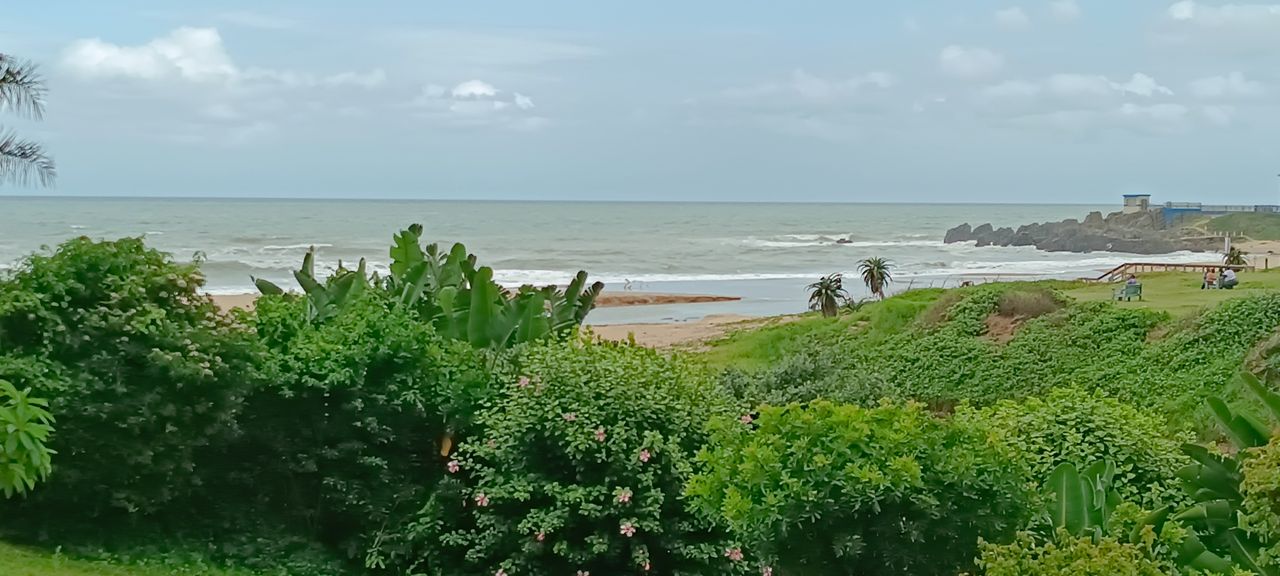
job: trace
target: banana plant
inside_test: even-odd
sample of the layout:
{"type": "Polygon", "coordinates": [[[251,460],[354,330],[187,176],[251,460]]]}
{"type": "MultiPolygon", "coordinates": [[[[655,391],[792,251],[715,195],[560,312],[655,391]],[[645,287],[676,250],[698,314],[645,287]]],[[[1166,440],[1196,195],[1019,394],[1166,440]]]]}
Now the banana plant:
{"type": "MultiPolygon", "coordinates": [[[[361,258],[355,271],[345,269],[340,263],[335,273],[323,282],[315,276],[315,248],[311,247],[305,255],[301,268],[293,273],[306,298],[306,318],[308,322],[320,323],[341,313],[367,289],[369,281],[366,275],[366,262],[361,258]]],[[[278,295],[286,293],[279,286],[265,279],[253,278],[254,284],[263,295],[278,295]]]]}
{"type": "Polygon", "coordinates": [[[1097,462],[1080,473],[1072,464],[1066,463],[1059,466],[1050,474],[1044,490],[1050,506],[1048,513],[1050,524],[1055,530],[1063,530],[1075,537],[1090,537],[1097,541],[1109,530],[1111,515],[1122,500],[1113,486],[1115,467],[1111,462],[1097,462]]]}

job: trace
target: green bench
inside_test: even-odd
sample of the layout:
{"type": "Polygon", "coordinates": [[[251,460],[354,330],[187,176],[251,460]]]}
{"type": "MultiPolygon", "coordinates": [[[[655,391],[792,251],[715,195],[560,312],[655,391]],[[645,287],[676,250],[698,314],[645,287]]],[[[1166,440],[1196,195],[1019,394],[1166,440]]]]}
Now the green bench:
{"type": "Polygon", "coordinates": [[[1135,297],[1140,301],[1142,301],[1142,284],[1127,284],[1114,291],[1114,298],[1118,301],[1132,301],[1135,297]]]}

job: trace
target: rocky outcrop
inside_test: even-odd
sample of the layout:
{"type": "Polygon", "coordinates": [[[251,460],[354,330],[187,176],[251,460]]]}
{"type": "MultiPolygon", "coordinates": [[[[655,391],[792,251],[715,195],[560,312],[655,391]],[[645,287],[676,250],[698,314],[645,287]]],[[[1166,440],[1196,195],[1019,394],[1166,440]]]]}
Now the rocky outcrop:
{"type": "Polygon", "coordinates": [[[967,223],[948,230],[944,238],[945,243],[973,242],[978,246],[1033,246],[1044,251],[1071,252],[1088,252],[1101,251],[1143,254],[1162,254],[1181,250],[1208,251],[1216,248],[1218,240],[1210,238],[1190,238],[1182,236],[1179,229],[1166,229],[1161,209],[1132,214],[1114,212],[1106,216],[1096,211],[1087,215],[1083,222],[1073,219],[1050,223],[1037,223],[1024,225],[1015,230],[1007,227],[996,229],[990,223],[973,227],[967,223]]]}

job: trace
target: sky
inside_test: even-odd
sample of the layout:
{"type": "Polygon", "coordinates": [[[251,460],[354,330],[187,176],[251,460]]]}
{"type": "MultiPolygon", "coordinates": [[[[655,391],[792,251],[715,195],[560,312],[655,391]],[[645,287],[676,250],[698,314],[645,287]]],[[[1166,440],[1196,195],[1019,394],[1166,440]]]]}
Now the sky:
{"type": "Polygon", "coordinates": [[[59,179],[53,190],[0,188],[0,194],[562,200],[1111,203],[1124,193],[1151,193],[1159,200],[1280,204],[1280,4],[1185,0],[899,0],[891,2],[725,0],[620,2],[615,0],[397,1],[152,1],[61,0],[7,5],[0,20],[0,51],[38,63],[50,89],[45,121],[36,123],[0,114],[0,124],[47,145],[58,163],[59,179]]]}

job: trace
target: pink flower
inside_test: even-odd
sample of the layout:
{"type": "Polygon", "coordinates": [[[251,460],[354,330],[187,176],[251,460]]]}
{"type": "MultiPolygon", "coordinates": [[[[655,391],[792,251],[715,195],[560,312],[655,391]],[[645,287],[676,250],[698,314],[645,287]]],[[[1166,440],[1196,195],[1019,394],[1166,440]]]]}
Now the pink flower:
{"type": "Polygon", "coordinates": [[[589,571],[586,571],[581,570],[577,571],[576,576],[590,576],[590,575],[589,571]]]}
{"type": "Polygon", "coordinates": [[[766,566],[761,569],[762,576],[773,576],[773,569],[770,567],[766,566]]]}
{"type": "Polygon", "coordinates": [[[604,442],[606,438],[606,433],[604,428],[600,426],[595,432],[595,439],[599,442],[604,442]]]}
{"type": "Polygon", "coordinates": [[[483,493],[477,493],[474,498],[476,504],[481,507],[487,507],[489,504],[489,498],[483,493]]]}
{"type": "Polygon", "coordinates": [[[507,576],[507,574],[504,569],[500,569],[496,571],[494,576],[507,576]]]}
{"type": "Polygon", "coordinates": [[[743,560],[743,554],[740,548],[732,548],[727,550],[725,554],[726,557],[735,562],[743,560]]]}
{"type": "Polygon", "coordinates": [[[447,471],[452,474],[456,473],[460,470],[460,466],[459,462],[455,460],[452,460],[447,463],[447,471]]]}
{"type": "Polygon", "coordinates": [[[740,419],[741,422],[748,425],[752,423],[753,419],[751,415],[749,414],[744,414],[740,419]]]}
{"type": "Polygon", "coordinates": [[[633,494],[631,490],[626,488],[624,488],[617,491],[616,502],[621,503],[629,503],[631,499],[633,494]]]}
{"type": "Polygon", "coordinates": [[[538,532],[535,536],[535,540],[539,542],[541,542],[545,540],[545,533],[543,532],[538,532]]]}
{"type": "Polygon", "coordinates": [[[571,413],[564,413],[562,416],[565,421],[569,421],[570,422],[575,421],[577,417],[575,413],[569,412],[571,413]]]}
{"type": "Polygon", "coordinates": [[[527,388],[530,384],[530,379],[526,376],[521,376],[518,381],[518,386],[521,388],[527,388]]]}
{"type": "Polygon", "coordinates": [[[627,537],[633,537],[636,531],[635,527],[629,522],[625,522],[621,524],[619,533],[627,537]]]}
{"type": "Polygon", "coordinates": [[[645,449],[639,453],[639,460],[642,462],[647,462],[651,459],[651,454],[649,450],[645,449]]]}
{"type": "Polygon", "coordinates": [[[650,562],[646,561],[643,567],[643,568],[645,571],[649,571],[651,567],[651,566],[650,562]]]}

